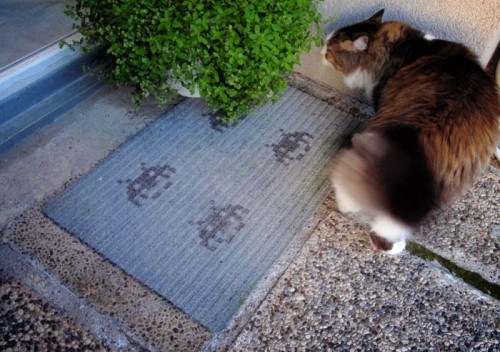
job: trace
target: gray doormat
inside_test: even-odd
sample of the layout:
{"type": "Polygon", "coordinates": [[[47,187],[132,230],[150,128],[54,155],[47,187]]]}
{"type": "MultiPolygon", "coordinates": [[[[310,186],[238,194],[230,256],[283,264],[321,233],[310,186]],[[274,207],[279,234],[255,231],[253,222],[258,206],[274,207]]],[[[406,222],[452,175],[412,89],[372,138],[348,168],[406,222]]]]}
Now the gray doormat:
{"type": "Polygon", "coordinates": [[[278,103],[265,106],[233,127],[217,125],[217,118],[200,99],[189,99],[180,104],[114,153],[100,165],[69,188],[45,209],[46,214],[64,228],[78,237],[137,279],[169,300],[213,332],[223,329],[242,303],[295,236],[300,234],[329,191],[328,171],[331,158],[345,135],[351,133],[358,123],[354,118],[326,103],[290,87],[278,103]]]}

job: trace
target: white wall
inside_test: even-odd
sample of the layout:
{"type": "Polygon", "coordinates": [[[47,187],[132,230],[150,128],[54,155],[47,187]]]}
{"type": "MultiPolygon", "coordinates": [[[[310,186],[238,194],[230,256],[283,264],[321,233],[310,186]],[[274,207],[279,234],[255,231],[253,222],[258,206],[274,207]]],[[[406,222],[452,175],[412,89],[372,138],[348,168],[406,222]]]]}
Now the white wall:
{"type": "MultiPolygon", "coordinates": [[[[323,0],[318,6],[325,19],[335,15],[336,20],[323,26],[326,34],[338,28],[367,18],[382,8],[385,9],[384,20],[397,20],[406,22],[423,31],[434,35],[439,38],[460,42],[470,47],[483,61],[487,61],[498,41],[498,35],[500,31],[500,0],[382,0],[378,1],[368,0],[323,0]]],[[[319,48],[315,48],[309,53],[303,55],[301,65],[295,70],[309,77],[327,84],[344,91],[349,92],[344,86],[338,74],[331,68],[322,64],[319,48]]]]}

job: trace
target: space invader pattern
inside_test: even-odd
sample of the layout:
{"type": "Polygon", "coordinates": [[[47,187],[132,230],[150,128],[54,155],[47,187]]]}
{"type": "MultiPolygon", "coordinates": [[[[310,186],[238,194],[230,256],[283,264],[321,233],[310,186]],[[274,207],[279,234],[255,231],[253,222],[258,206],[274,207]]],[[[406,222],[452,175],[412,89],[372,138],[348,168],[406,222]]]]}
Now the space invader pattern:
{"type": "Polygon", "coordinates": [[[218,245],[224,243],[230,243],[238,232],[244,227],[244,216],[248,214],[249,210],[240,205],[234,205],[230,204],[225,206],[216,206],[215,202],[211,201],[211,209],[209,214],[203,219],[197,222],[199,234],[201,240],[201,244],[211,251],[215,251],[218,245]]]}
{"type": "Polygon", "coordinates": [[[290,162],[296,160],[301,160],[305,155],[311,148],[311,141],[314,137],[310,134],[306,132],[296,131],[297,132],[286,133],[281,129],[282,135],[280,140],[277,144],[265,145],[268,147],[272,148],[277,161],[286,165],[289,165],[290,162]]]}
{"type": "Polygon", "coordinates": [[[139,207],[141,204],[140,199],[146,200],[151,199],[156,199],[161,195],[162,191],[167,189],[173,184],[170,180],[171,175],[177,171],[167,164],[155,166],[146,167],[146,163],[142,162],[141,167],[142,173],[134,179],[118,180],[118,183],[123,184],[127,184],[127,191],[128,201],[139,207]]]}

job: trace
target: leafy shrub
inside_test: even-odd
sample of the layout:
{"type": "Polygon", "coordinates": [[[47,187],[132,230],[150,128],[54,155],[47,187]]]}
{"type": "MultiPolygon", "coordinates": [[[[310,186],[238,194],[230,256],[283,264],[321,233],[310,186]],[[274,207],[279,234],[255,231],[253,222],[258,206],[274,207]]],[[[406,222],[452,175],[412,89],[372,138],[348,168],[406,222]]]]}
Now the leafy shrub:
{"type": "Polygon", "coordinates": [[[129,85],[135,88],[133,95],[135,103],[140,104],[143,98],[153,96],[161,103],[166,103],[172,89],[168,84],[169,80],[180,82],[192,92],[198,87],[201,95],[212,109],[219,111],[225,122],[236,122],[238,116],[244,115],[254,106],[278,99],[286,84],[283,73],[290,72],[299,61],[302,51],[309,51],[312,42],[320,43],[320,14],[316,8],[314,0],[197,0],[77,0],[76,4],[67,7],[66,13],[76,21],[74,26],[83,36],[82,40],[67,45],[81,47],[87,51],[97,43],[105,48],[107,57],[111,59],[112,67],[106,74],[110,81],[119,85],[129,85]],[[318,34],[311,33],[311,24],[315,24],[318,34]]]}

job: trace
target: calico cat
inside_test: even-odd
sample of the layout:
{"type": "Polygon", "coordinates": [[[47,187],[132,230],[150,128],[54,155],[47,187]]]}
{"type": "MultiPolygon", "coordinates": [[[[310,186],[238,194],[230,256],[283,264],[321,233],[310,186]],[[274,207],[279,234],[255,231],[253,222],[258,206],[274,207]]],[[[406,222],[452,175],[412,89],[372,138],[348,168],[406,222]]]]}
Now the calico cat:
{"type": "Polygon", "coordinates": [[[463,45],[435,38],[399,21],[382,22],[383,9],[369,19],[340,29],[329,35],[322,51],[324,61],[342,74],[347,85],[352,88],[362,88],[373,101],[376,113],[367,122],[363,131],[352,138],[350,147],[342,149],[334,160],[332,179],[338,207],[341,212],[363,211],[373,216],[370,237],[375,247],[393,254],[401,253],[413,230],[431,210],[453,201],[470,187],[487,165],[499,138],[499,124],[500,108],[498,92],[493,79],[481,68],[475,55],[463,45]]]}

